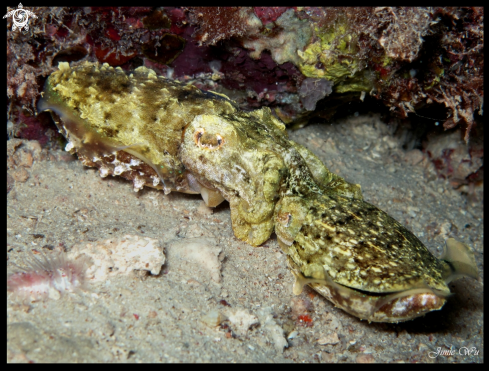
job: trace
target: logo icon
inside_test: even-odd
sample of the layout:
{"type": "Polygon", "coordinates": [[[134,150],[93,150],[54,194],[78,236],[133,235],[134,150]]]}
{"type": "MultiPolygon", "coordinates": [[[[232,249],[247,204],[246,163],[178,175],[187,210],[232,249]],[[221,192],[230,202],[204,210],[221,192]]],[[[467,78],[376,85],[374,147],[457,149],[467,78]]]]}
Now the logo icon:
{"type": "Polygon", "coordinates": [[[12,17],[13,22],[12,31],[14,31],[18,28],[20,30],[24,29],[24,33],[29,30],[28,21],[29,21],[29,17],[38,18],[34,13],[28,10],[23,9],[23,5],[19,2],[18,8],[11,11],[6,14],[3,18],[12,17]]]}

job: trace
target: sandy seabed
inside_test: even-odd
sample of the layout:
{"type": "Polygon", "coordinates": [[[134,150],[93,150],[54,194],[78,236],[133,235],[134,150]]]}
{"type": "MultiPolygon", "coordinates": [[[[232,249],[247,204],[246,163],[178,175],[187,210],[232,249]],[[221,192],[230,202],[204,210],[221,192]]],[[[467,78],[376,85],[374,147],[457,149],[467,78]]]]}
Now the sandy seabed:
{"type": "Polygon", "coordinates": [[[9,293],[7,299],[7,362],[398,362],[483,362],[483,202],[481,189],[470,198],[453,189],[447,181],[438,178],[430,161],[418,150],[405,151],[399,137],[391,135],[391,129],[374,114],[347,119],[340,124],[314,125],[290,133],[290,138],[308,147],[332,170],[351,182],[361,184],[365,200],[381,208],[411,230],[436,256],[440,256],[444,242],[450,236],[473,247],[481,277],[479,281],[464,278],[450,284],[453,295],[442,310],[408,322],[396,324],[367,323],[351,316],[308,288],[298,296],[292,294],[293,277],[274,235],[262,247],[253,247],[235,238],[231,226],[229,205],[225,202],[214,209],[207,208],[200,197],[176,193],[168,194],[147,187],[136,194],[130,182],[116,177],[100,178],[97,170],[84,167],[75,157],[54,151],[31,165],[27,182],[17,182],[7,196],[7,268],[22,264],[29,248],[48,254],[61,247],[69,253],[76,246],[93,245],[109,239],[119,240],[127,235],[150,239],[165,252],[166,260],[158,275],[140,269],[122,273],[114,272],[104,280],[91,282],[88,290],[32,302],[20,300],[9,293]]]}

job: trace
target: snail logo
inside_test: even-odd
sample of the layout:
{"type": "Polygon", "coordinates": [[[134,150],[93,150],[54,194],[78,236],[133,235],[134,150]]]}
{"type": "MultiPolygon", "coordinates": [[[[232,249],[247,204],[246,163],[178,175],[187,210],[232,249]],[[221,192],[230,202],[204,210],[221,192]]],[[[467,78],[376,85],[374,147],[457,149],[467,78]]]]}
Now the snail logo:
{"type": "Polygon", "coordinates": [[[18,28],[20,30],[24,29],[25,34],[29,29],[28,23],[29,17],[38,18],[34,13],[28,10],[23,9],[23,5],[19,2],[18,8],[11,11],[6,14],[3,18],[12,17],[13,22],[12,31],[14,31],[18,28]]]}

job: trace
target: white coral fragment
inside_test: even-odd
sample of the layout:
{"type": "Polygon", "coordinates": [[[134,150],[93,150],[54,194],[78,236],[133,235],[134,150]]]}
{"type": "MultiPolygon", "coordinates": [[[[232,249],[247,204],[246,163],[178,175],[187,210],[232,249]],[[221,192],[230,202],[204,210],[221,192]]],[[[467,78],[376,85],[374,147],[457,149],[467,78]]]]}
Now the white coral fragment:
{"type": "Polygon", "coordinates": [[[234,310],[229,310],[227,314],[228,319],[234,332],[235,332],[240,336],[245,336],[250,328],[255,325],[259,324],[259,321],[257,317],[249,312],[247,309],[236,309],[234,310]]]}
{"type": "Polygon", "coordinates": [[[78,256],[83,255],[90,257],[93,264],[87,269],[87,278],[96,281],[103,281],[112,276],[122,274],[129,274],[135,270],[145,270],[149,271],[154,275],[159,274],[162,266],[165,262],[165,256],[162,248],[158,240],[146,237],[142,237],[135,235],[127,235],[117,238],[103,240],[87,244],[79,244],[74,246],[68,256],[72,259],[76,259],[78,256]]]}
{"type": "Polygon", "coordinates": [[[279,326],[273,317],[272,308],[268,307],[264,307],[257,313],[260,320],[261,327],[267,336],[268,339],[278,353],[282,353],[285,347],[288,347],[288,343],[284,335],[284,331],[281,326],[279,326]]]}

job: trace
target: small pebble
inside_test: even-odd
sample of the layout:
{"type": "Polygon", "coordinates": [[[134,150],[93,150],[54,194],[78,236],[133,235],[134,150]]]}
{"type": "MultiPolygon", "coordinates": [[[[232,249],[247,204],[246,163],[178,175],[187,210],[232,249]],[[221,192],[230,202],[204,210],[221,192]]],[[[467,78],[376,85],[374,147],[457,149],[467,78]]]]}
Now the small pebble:
{"type": "Polygon", "coordinates": [[[298,336],[298,331],[292,331],[287,337],[287,339],[292,339],[298,336]]]}
{"type": "Polygon", "coordinates": [[[339,343],[339,341],[340,341],[336,332],[332,333],[334,334],[330,334],[319,339],[318,340],[318,344],[321,345],[327,345],[329,344],[334,345],[339,343]]]}
{"type": "Polygon", "coordinates": [[[361,354],[356,357],[356,363],[374,363],[375,361],[374,357],[370,354],[361,354]]]}
{"type": "Polygon", "coordinates": [[[224,318],[224,317],[219,311],[215,310],[212,310],[202,317],[202,322],[209,326],[210,327],[214,327],[218,326],[223,322],[224,318]]]}

